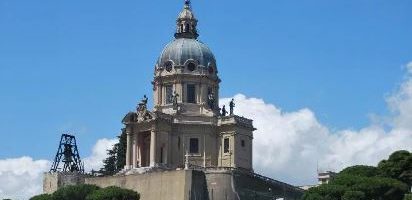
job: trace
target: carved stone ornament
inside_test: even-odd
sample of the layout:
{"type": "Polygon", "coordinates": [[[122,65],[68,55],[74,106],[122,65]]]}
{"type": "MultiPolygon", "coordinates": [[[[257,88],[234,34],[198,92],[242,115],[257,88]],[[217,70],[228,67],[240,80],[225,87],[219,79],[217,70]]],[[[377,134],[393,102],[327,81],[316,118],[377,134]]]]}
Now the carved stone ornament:
{"type": "Polygon", "coordinates": [[[144,95],[143,99],[141,101],[138,105],[137,110],[137,121],[145,121],[151,119],[153,119],[153,115],[147,110],[147,107],[148,99],[146,95],[144,95]]]}

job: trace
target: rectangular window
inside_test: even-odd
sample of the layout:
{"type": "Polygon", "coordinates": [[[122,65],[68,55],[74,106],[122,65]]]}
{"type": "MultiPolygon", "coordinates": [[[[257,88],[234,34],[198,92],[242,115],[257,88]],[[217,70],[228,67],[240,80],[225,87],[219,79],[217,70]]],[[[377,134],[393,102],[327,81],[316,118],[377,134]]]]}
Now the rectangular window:
{"type": "Polygon", "coordinates": [[[244,147],[245,147],[245,140],[241,140],[241,146],[244,147]]]}
{"type": "Polygon", "coordinates": [[[187,102],[190,103],[196,103],[196,96],[195,85],[193,84],[188,84],[187,87],[187,102]]]}
{"type": "Polygon", "coordinates": [[[225,138],[224,141],[224,153],[229,153],[230,143],[229,142],[229,138],[225,138]]]}
{"type": "Polygon", "coordinates": [[[189,151],[191,151],[188,153],[194,154],[198,154],[199,152],[199,139],[197,138],[190,138],[190,147],[189,151]]]}
{"type": "Polygon", "coordinates": [[[173,86],[171,85],[167,85],[165,86],[166,94],[166,104],[172,104],[173,102],[173,86]]]}

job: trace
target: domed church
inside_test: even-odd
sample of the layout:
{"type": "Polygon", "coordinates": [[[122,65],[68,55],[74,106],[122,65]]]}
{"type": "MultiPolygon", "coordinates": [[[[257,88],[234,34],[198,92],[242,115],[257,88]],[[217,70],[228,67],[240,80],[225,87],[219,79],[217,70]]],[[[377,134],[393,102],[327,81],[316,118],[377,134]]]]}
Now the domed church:
{"type": "Polygon", "coordinates": [[[149,167],[181,168],[194,167],[219,167],[238,168],[252,171],[252,145],[254,128],[252,124],[252,120],[234,115],[234,103],[231,104],[231,112],[219,108],[219,85],[220,81],[215,57],[207,45],[198,40],[197,20],[191,8],[190,1],[186,1],[183,9],[177,19],[175,38],[163,50],[154,68],[153,95],[154,109],[150,112],[147,107],[147,99],[143,99],[137,108],[138,111],[127,114],[123,121],[126,127],[127,139],[127,148],[126,169],[149,167]]]}
{"type": "Polygon", "coordinates": [[[214,55],[207,45],[198,40],[197,20],[192,10],[190,1],[186,0],[183,9],[177,17],[175,37],[162,51],[154,67],[154,78],[152,82],[154,106],[152,110],[148,108],[148,98],[145,94],[134,111],[127,114],[122,120],[127,137],[126,164],[123,170],[115,176],[109,176],[99,177],[73,173],[62,173],[50,172],[45,174],[43,185],[44,193],[52,193],[62,186],[74,184],[93,184],[101,187],[116,186],[134,190],[140,193],[143,200],[236,200],[263,199],[279,199],[298,200],[304,192],[297,187],[254,173],[252,162],[253,140],[255,130],[252,119],[247,119],[236,115],[236,103],[233,99],[230,104],[219,108],[219,85],[221,81],[218,72],[218,65],[214,55]]]}

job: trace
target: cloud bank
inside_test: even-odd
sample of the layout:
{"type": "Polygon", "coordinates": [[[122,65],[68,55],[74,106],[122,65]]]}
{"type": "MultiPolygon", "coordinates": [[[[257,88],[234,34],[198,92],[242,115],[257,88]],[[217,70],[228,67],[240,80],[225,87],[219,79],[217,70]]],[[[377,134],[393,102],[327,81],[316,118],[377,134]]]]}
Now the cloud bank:
{"type": "MultiPolygon", "coordinates": [[[[375,165],[381,160],[386,158],[393,152],[397,150],[412,150],[412,62],[406,66],[407,76],[397,91],[386,99],[388,107],[391,112],[390,117],[383,117],[384,121],[376,121],[359,130],[343,130],[333,131],[318,121],[314,112],[307,108],[292,112],[284,112],[279,108],[260,99],[247,97],[242,94],[235,95],[236,109],[236,114],[253,119],[256,128],[254,140],[254,169],[259,173],[298,185],[312,184],[316,182],[317,170],[332,170],[337,171],[352,165],[375,165]]],[[[228,105],[231,98],[221,99],[222,104],[228,105]]]]}
{"type": "MultiPolygon", "coordinates": [[[[0,199],[9,198],[15,200],[26,200],[35,195],[42,193],[43,185],[42,186],[43,173],[49,171],[52,163],[52,161],[46,160],[34,160],[28,156],[19,158],[0,160],[0,199]]],[[[116,142],[116,139],[99,139],[93,147],[91,155],[82,159],[84,162],[86,171],[90,171],[92,169],[97,170],[101,168],[103,164],[102,161],[107,155],[106,150],[112,147],[116,142]]]]}
{"type": "MultiPolygon", "coordinates": [[[[314,112],[307,108],[292,112],[285,112],[276,106],[258,98],[253,98],[240,94],[234,96],[236,103],[236,114],[254,119],[254,124],[257,129],[254,139],[254,166],[255,172],[297,185],[312,184],[316,182],[317,169],[339,171],[345,167],[358,164],[375,165],[395,151],[402,149],[412,151],[412,62],[405,66],[407,73],[404,81],[396,92],[386,99],[391,115],[382,117],[383,120],[371,122],[371,124],[359,130],[343,130],[333,131],[319,122],[314,112]]],[[[42,173],[49,170],[51,162],[47,160],[34,160],[28,156],[19,158],[0,160],[0,198],[26,199],[42,192],[42,173]]],[[[106,156],[106,150],[112,147],[117,139],[102,139],[97,141],[92,150],[91,155],[83,159],[85,163],[86,170],[99,169],[102,165],[102,161],[106,156]]],[[[220,103],[227,105],[231,98],[223,98],[220,103]]]]}

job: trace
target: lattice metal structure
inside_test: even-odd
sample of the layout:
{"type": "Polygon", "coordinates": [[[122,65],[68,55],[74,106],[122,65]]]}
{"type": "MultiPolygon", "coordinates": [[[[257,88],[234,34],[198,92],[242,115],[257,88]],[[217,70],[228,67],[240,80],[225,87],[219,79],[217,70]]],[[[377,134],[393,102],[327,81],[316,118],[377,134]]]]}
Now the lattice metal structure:
{"type": "Polygon", "coordinates": [[[79,153],[76,142],[76,140],[75,136],[70,135],[66,134],[62,134],[61,138],[57,153],[54,160],[53,164],[50,170],[50,172],[73,172],[84,173],[84,167],[82,162],[81,161],[79,153]],[[61,167],[60,162],[63,166],[61,167]]]}

